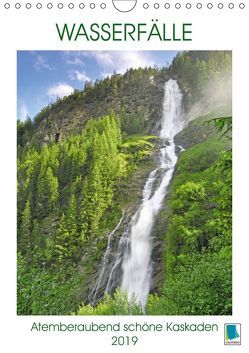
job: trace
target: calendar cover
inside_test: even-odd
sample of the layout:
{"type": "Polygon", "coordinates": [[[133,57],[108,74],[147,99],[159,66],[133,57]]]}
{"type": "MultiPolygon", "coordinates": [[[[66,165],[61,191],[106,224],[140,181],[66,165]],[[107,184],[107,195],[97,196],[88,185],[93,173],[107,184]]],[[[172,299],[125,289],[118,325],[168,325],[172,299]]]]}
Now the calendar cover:
{"type": "Polygon", "coordinates": [[[248,170],[247,163],[248,120],[247,116],[248,86],[248,4],[239,0],[208,1],[118,0],[82,0],[68,1],[10,0],[0,2],[2,136],[1,140],[2,232],[2,305],[4,314],[1,319],[3,351],[34,352],[74,351],[131,352],[171,351],[204,352],[228,352],[231,348],[237,352],[248,352],[247,269],[248,170]]]}

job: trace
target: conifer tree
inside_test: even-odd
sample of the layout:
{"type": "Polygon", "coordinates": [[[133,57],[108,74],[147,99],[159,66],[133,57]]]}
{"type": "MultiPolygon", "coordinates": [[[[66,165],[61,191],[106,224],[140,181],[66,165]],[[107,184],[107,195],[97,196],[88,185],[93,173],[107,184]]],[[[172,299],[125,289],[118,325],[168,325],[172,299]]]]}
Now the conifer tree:
{"type": "Polygon", "coordinates": [[[27,200],[24,210],[22,214],[21,225],[19,233],[19,238],[18,240],[20,251],[28,257],[30,256],[31,246],[31,219],[30,202],[31,201],[27,200]]]}
{"type": "Polygon", "coordinates": [[[37,216],[41,218],[47,215],[51,212],[55,210],[58,198],[58,186],[59,186],[57,177],[53,175],[53,173],[51,167],[46,168],[43,164],[38,178],[37,203],[38,210],[37,211],[37,216]]]}
{"type": "Polygon", "coordinates": [[[78,236],[77,229],[77,209],[76,198],[74,194],[73,194],[70,199],[67,211],[65,214],[63,213],[60,220],[60,224],[55,241],[55,253],[58,260],[69,259],[76,261],[79,256],[79,252],[80,240],[78,236]]]}
{"type": "Polygon", "coordinates": [[[31,241],[32,249],[36,247],[38,248],[42,245],[41,244],[40,227],[39,222],[35,219],[33,222],[32,232],[31,237],[31,241]]]}

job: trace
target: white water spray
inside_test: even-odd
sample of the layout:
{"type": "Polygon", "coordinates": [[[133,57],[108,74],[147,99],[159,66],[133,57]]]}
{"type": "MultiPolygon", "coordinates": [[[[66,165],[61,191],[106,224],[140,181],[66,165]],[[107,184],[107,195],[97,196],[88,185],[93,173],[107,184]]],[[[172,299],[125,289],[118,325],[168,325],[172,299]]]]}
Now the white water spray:
{"type": "Polygon", "coordinates": [[[103,280],[104,275],[107,267],[110,254],[111,250],[111,242],[114,235],[121,225],[123,221],[124,217],[124,213],[122,210],[122,216],[117,225],[109,234],[108,237],[107,247],[101,262],[101,269],[99,274],[98,279],[95,283],[88,297],[88,300],[93,304],[95,304],[97,295],[103,280]]]}
{"type": "Polygon", "coordinates": [[[124,256],[122,265],[123,275],[121,289],[127,293],[129,299],[134,297],[137,303],[145,307],[150,288],[152,271],[151,260],[152,245],[150,236],[156,216],[160,210],[167,192],[167,189],[171,180],[177,160],[174,141],[174,136],[182,130],[184,126],[184,117],[182,109],[182,95],[177,83],[175,80],[170,80],[165,83],[162,117],[160,133],[159,135],[163,143],[163,147],[160,151],[158,167],[150,173],[143,190],[143,199],[140,207],[133,216],[131,220],[130,232],[128,237],[129,245],[124,256]],[[160,175],[160,182],[153,192],[153,186],[160,175]]]}

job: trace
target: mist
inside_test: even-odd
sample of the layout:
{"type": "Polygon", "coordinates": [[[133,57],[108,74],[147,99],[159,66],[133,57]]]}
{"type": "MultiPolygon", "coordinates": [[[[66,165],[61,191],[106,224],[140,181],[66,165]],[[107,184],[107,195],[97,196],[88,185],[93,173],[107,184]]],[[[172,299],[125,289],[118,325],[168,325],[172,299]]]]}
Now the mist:
{"type": "Polygon", "coordinates": [[[207,85],[203,90],[203,94],[201,99],[197,102],[193,104],[188,112],[186,117],[188,121],[190,121],[199,117],[220,109],[222,115],[223,114],[232,115],[232,77],[230,72],[224,76],[223,74],[222,79],[209,81],[207,85]]]}

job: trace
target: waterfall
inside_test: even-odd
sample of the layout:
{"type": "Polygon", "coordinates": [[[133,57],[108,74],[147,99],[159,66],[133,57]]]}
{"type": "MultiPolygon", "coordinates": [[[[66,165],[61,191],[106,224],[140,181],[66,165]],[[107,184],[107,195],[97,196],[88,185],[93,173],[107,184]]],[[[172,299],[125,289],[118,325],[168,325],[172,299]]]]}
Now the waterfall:
{"type": "Polygon", "coordinates": [[[159,135],[162,140],[163,147],[160,149],[158,167],[150,173],[143,190],[143,199],[141,205],[134,215],[131,220],[130,232],[128,240],[129,246],[127,251],[124,255],[122,264],[123,276],[121,286],[122,290],[126,292],[130,300],[133,296],[137,303],[144,307],[146,303],[150,288],[152,270],[151,263],[151,259],[152,245],[150,235],[154,224],[155,218],[161,208],[166,195],[168,186],[171,180],[177,160],[177,155],[175,149],[174,136],[184,128],[184,117],[182,109],[182,95],[177,83],[175,80],[170,80],[165,83],[163,106],[159,135]],[[160,182],[152,194],[153,185],[159,174],[161,176],[160,182]]]}
{"type": "MultiPolygon", "coordinates": [[[[156,216],[162,207],[174,170],[177,160],[177,155],[173,137],[182,130],[184,126],[184,116],[182,108],[182,95],[177,83],[177,81],[171,79],[165,83],[164,90],[164,95],[161,120],[158,125],[158,133],[162,143],[159,152],[157,168],[150,173],[143,190],[143,198],[140,205],[125,228],[119,241],[113,264],[109,271],[108,279],[105,288],[104,292],[112,292],[116,287],[120,285],[122,290],[127,293],[129,299],[134,298],[136,302],[144,308],[146,304],[147,298],[150,290],[152,271],[151,257],[152,249],[151,234],[156,216]]],[[[91,298],[90,302],[95,305],[95,300],[102,282],[110,254],[111,245],[111,240],[115,233],[122,223],[124,215],[114,230],[109,234],[107,248],[102,260],[99,273],[98,278],[89,296],[91,298]]]]}
{"type": "Polygon", "coordinates": [[[98,278],[93,287],[89,295],[88,296],[88,300],[92,305],[96,304],[96,298],[98,294],[98,292],[104,279],[105,272],[107,269],[107,267],[110,255],[111,249],[111,243],[112,239],[116,232],[120,227],[123,221],[124,217],[124,213],[122,210],[122,216],[117,225],[113,230],[109,233],[108,238],[106,250],[103,256],[100,267],[100,273],[98,274],[98,278]]]}

